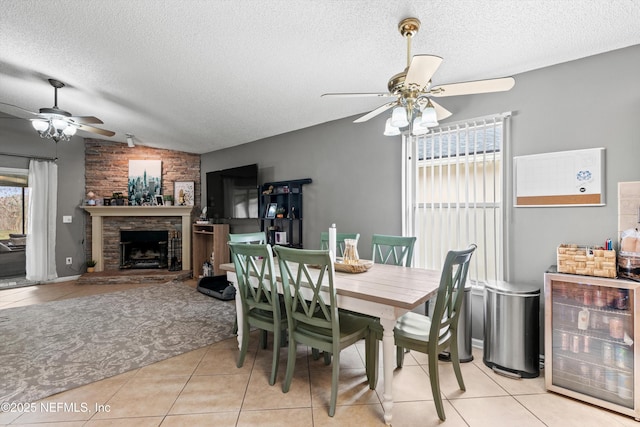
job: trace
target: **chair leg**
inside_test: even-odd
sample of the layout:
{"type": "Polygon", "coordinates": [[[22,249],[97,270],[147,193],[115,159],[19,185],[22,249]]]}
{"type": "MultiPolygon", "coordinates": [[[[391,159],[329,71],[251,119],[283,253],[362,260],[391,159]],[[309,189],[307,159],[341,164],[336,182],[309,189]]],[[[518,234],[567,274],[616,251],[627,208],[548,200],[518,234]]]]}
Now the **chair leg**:
{"type": "Polygon", "coordinates": [[[396,346],[396,363],[398,368],[402,368],[404,359],[404,354],[405,352],[403,347],[396,346]]]}
{"type": "MultiPolygon", "coordinates": [[[[240,368],[242,367],[245,359],[248,347],[249,341],[249,333],[248,328],[246,328],[242,335],[241,345],[240,347],[240,351],[237,363],[237,367],[240,368]]],[[[245,325],[247,324],[246,322],[245,325]]]]}
{"type": "Polygon", "coordinates": [[[438,360],[437,354],[428,354],[428,359],[429,377],[431,385],[432,392],[438,416],[441,421],[445,421],[446,417],[444,411],[443,403],[439,385],[439,381],[438,360]]]}
{"type": "Polygon", "coordinates": [[[332,376],[331,395],[330,399],[329,416],[332,417],[335,415],[337,400],[339,380],[340,361],[339,352],[340,354],[339,348],[333,356],[332,376]]]}
{"type": "Polygon", "coordinates": [[[377,385],[378,376],[379,354],[379,346],[377,336],[375,332],[370,332],[366,339],[365,346],[365,359],[368,381],[369,379],[369,388],[374,391],[377,385]]]}
{"type": "Polygon", "coordinates": [[[277,328],[274,328],[273,352],[272,361],[272,367],[271,374],[269,380],[269,385],[274,385],[276,380],[279,361],[280,351],[280,344],[281,340],[280,335],[281,331],[277,328]]]}
{"type": "Polygon", "coordinates": [[[290,333],[289,336],[289,343],[287,363],[286,373],[284,381],[283,380],[282,390],[285,394],[289,391],[290,387],[293,377],[295,366],[297,349],[297,345],[290,333]]]}
{"type": "Polygon", "coordinates": [[[267,348],[268,334],[266,330],[261,330],[260,333],[260,337],[259,342],[260,348],[265,349],[267,348]]]}
{"type": "Polygon", "coordinates": [[[320,356],[320,353],[318,349],[314,348],[312,348],[312,354],[313,360],[318,360],[320,356]]]}
{"type": "Polygon", "coordinates": [[[450,354],[451,360],[453,367],[459,386],[462,391],[466,391],[466,388],[463,379],[461,371],[459,356],[459,352],[457,342],[455,334],[450,344],[450,354]]]}
{"type": "Polygon", "coordinates": [[[324,353],[323,351],[324,364],[327,366],[331,364],[331,360],[332,356],[331,353],[325,351],[324,353]]]}

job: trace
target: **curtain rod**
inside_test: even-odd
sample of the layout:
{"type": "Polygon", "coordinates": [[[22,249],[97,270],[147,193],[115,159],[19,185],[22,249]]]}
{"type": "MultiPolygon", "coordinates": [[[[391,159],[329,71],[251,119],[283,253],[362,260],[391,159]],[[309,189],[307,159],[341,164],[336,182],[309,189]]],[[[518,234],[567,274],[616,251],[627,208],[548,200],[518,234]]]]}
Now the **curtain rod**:
{"type": "Polygon", "coordinates": [[[0,155],[7,156],[18,157],[37,160],[53,161],[57,161],[58,159],[56,156],[55,158],[49,157],[40,157],[10,153],[0,152],[0,155]]]}
{"type": "Polygon", "coordinates": [[[465,125],[473,123],[476,125],[480,122],[489,120],[500,119],[504,119],[508,118],[512,116],[512,111],[507,111],[507,112],[492,114],[479,117],[471,118],[448,123],[446,122],[441,124],[434,128],[442,128],[442,129],[460,126],[461,125],[465,125]]]}

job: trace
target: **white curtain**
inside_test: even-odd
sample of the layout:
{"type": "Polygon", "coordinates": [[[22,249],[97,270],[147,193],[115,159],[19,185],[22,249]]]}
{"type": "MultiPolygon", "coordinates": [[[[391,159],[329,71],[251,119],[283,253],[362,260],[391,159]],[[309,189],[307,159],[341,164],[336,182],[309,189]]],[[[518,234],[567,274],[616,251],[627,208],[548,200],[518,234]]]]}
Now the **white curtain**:
{"type": "Polygon", "coordinates": [[[26,260],[26,279],[33,281],[48,281],[57,278],[55,250],[56,234],[57,191],[58,181],[57,166],[54,162],[31,160],[29,168],[28,184],[31,190],[30,195],[28,213],[29,217],[27,235],[26,260]]]}

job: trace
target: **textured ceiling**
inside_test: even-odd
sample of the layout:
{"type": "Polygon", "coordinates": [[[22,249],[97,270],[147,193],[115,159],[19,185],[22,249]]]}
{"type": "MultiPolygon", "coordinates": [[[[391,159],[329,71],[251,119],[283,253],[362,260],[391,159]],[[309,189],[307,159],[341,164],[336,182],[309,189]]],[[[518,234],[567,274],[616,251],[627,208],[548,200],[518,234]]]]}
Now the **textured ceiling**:
{"type": "MultiPolygon", "coordinates": [[[[201,153],[208,152],[363,113],[385,103],[375,98],[321,99],[324,92],[385,92],[388,79],[406,67],[406,43],[397,30],[398,21],[413,15],[422,21],[422,28],[414,39],[412,53],[433,54],[445,58],[432,80],[436,84],[508,76],[640,43],[640,2],[632,0],[445,0],[439,1],[329,0],[0,0],[0,100],[33,111],[53,105],[53,89],[45,79],[53,77],[69,85],[58,92],[58,106],[76,115],[94,115],[104,120],[103,128],[115,131],[117,135],[106,139],[125,142],[125,133],[135,134],[136,144],[201,153]]],[[[0,105],[0,112],[15,114],[15,110],[0,105]]],[[[80,131],[82,137],[94,136],[80,131]]]]}

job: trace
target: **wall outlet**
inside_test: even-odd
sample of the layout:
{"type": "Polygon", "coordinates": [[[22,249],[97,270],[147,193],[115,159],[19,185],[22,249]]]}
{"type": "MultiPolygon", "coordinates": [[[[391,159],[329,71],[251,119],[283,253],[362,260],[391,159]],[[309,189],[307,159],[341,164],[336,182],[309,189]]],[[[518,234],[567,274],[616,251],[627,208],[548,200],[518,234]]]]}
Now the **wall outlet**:
{"type": "Polygon", "coordinates": [[[63,223],[72,223],[72,216],[70,215],[67,215],[63,216],[63,223]]]}
{"type": "Polygon", "coordinates": [[[66,265],[72,265],[73,261],[72,262],[72,257],[67,257],[66,260],[66,265]]]}

